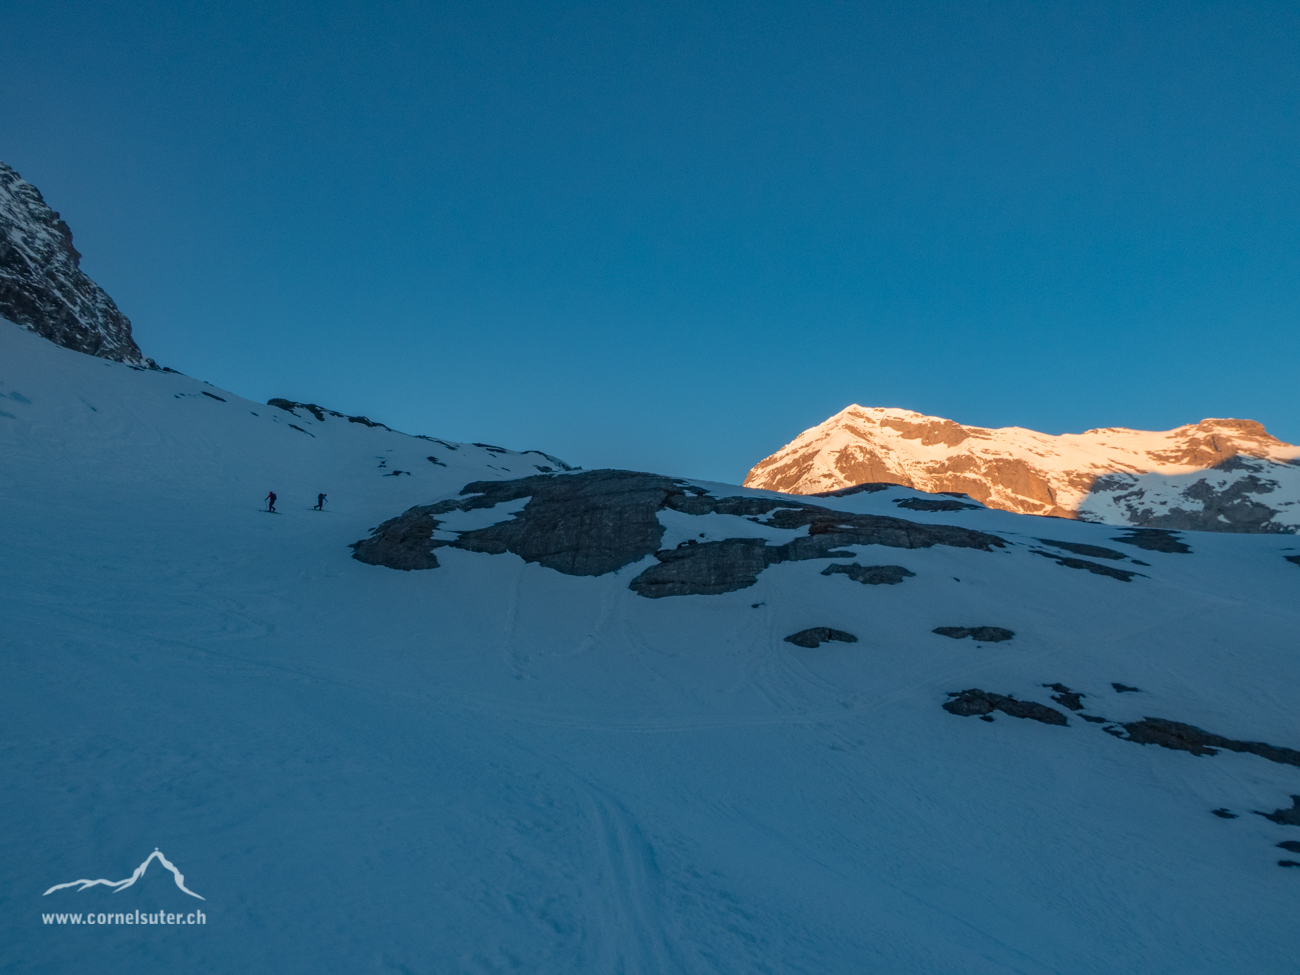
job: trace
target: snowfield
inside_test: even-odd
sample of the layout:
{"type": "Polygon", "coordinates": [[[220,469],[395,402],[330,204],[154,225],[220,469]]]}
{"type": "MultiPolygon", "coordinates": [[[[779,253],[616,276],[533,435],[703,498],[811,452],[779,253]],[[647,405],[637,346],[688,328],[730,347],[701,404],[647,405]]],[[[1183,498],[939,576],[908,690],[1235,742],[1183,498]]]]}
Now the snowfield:
{"type": "MultiPolygon", "coordinates": [[[[435,568],[405,572],[352,559],[350,545],[414,506],[459,499],[466,483],[538,475],[554,457],[417,438],[335,415],[259,405],[190,378],[80,355],[0,321],[0,651],[0,958],[9,972],[544,973],[1286,973],[1300,962],[1300,868],[1283,843],[1300,841],[1300,766],[1289,759],[1300,746],[1300,538],[1286,534],[1152,533],[971,507],[917,511],[898,502],[930,497],[905,488],[788,502],[823,506],[832,518],[873,515],[994,535],[1002,545],[855,546],[842,555],[767,564],[753,584],[717,595],[643,597],[629,583],[661,562],[653,554],[601,576],[568,575],[537,562],[445,544],[528,514],[521,500],[439,516],[435,568]],[[1272,750],[1191,752],[1135,740],[1152,717],[1272,750]],[[942,707],[972,688],[1053,709],[1066,723],[942,707]],[[204,923],[45,923],[42,915],[198,911],[204,923]],[[193,899],[157,864],[129,887],[46,890],[82,878],[126,879],[157,848],[182,874],[193,899]],[[876,586],[824,569],[848,563],[900,566],[914,574],[876,586]],[[812,626],[848,631],[858,641],[799,648],[784,638],[812,626]],[[936,635],[937,626],[1013,630],[999,643],[936,635]],[[274,489],[280,514],[266,514],[261,498],[274,489]]],[[[663,550],[748,538],[784,546],[812,536],[753,516],[660,509],[663,550]]],[[[784,499],[770,492],[681,480],[690,498],[784,499]]]]}

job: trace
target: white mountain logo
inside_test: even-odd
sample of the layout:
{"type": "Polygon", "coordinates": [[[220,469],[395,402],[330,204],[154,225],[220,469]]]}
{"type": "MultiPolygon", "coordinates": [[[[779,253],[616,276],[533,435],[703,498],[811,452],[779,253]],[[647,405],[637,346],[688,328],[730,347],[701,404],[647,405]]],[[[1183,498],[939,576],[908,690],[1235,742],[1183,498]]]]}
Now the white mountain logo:
{"type": "Polygon", "coordinates": [[[173,874],[177,886],[185,893],[202,900],[206,899],[187,888],[184,883],[184,875],[157,848],[137,867],[130,877],[120,881],[111,881],[103,879],[89,880],[84,879],[56,885],[45,891],[44,896],[62,888],[77,887],[79,891],[98,885],[103,885],[114,888],[116,893],[134,884],[145,872],[149,864],[156,859],[173,874]]]}

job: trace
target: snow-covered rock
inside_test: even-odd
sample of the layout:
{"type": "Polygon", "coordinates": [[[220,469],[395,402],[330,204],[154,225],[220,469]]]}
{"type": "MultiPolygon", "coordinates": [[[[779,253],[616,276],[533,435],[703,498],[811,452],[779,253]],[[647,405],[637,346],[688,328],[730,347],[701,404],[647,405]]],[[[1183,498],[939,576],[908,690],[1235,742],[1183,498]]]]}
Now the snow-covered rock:
{"type": "Polygon", "coordinates": [[[1295,702],[1300,693],[1300,544],[1295,536],[1124,529],[1015,514],[892,485],[819,500],[643,472],[567,472],[541,453],[413,437],[308,404],[260,405],[193,379],[76,354],[0,321],[0,939],[6,971],[45,973],[246,972],[812,973],[1289,974],[1300,956],[1300,868],[1300,774],[1295,702]],[[419,566],[353,558],[384,535],[419,566]]]}
{"type": "Polygon", "coordinates": [[[83,353],[135,365],[154,365],[144,357],[132,338],[130,321],[117,307],[113,300],[79,268],[81,256],[74,247],[69,226],[47,205],[38,189],[21,178],[12,168],[0,161],[0,315],[62,346],[83,353]]]}
{"type": "Polygon", "coordinates": [[[820,494],[872,482],[901,484],[929,492],[961,492],[993,508],[1023,513],[1075,518],[1110,524],[1229,532],[1295,532],[1300,529],[1300,448],[1272,437],[1259,422],[1237,419],[1208,419],[1161,433],[1111,427],[1055,436],[1017,427],[992,429],[970,426],[905,410],[850,406],[755,465],[744,480],[746,486],[799,494],[820,494]]]}

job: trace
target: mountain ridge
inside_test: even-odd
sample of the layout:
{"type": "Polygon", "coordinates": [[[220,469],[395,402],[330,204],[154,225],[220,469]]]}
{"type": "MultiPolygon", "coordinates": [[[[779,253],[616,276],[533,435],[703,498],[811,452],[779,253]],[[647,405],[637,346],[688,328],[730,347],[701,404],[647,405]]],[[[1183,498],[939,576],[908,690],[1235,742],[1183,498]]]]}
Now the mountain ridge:
{"type": "Polygon", "coordinates": [[[0,315],[55,343],[75,351],[137,366],[156,368],[156,364],[144,356],[132,336],[131,322],[107,293],[80,269],[81,254],[74,248],[70,226],[47,204],[39,190],[0,160],[0,315]]]}
{"type": "Polygon", "coordinates": [[[1021,427],[984,428],[896,408],[863,407],[854,403],[753,466],[744,481],[745,486],[798,494],[820,494],[870,482],[893,483],[932,493],[961,492],[991,507],[1017,512],[1133,526],[1186,530],[1295,533],[1300,527],[1300,448],[1271,436],[1257,420],[1214,417],[1166,431],[1145,431],[1119,427],[1096,428],[1077,434],[1051,435],[1021,427]]]}

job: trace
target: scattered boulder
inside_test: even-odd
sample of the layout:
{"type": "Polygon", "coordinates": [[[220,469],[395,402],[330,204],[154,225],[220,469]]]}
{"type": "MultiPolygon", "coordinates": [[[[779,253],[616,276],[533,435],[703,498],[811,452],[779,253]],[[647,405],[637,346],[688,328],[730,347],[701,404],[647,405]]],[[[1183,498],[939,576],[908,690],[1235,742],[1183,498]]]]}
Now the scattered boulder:
{"type": "Polygon", "coordinates": [[[1112,682],[1111,686],[1118,693],[1129,693],[1140,692],[1139,688],[1122,684],[1117,682],[1112,682]]]}
{"type": "Polygon", "coordinates": [[[1214,816],[1225,819],[1233,819],[1238,818],[1237,814],[1233,813],[1229,810],[1225,808],[1219,808],[1211,811],[1214,816]]]}
{"type": "Polygon", "coordinates": [[[855,562],[848,564],[837,563],[829,566],[820,573],[824,576],[840,574],[846,575],[852,580],[865,585],[891,585],[900,583],[907,577],[913,577],[914,573],[903,567],[895,565],[863,566],[855,562]]]}
{"type": "Polygon", "coordinates": [[[1012,639],[1015,635],[1013,631],[1004,628],[991,626],[967,627],[959,627],[945,626],[936,628],[931,632],[955,639],[962,639],[968,637],[974,638],[976,642],[1001,642],[1012,639]]]}
{"type": "Polygon", "coordinates": [[[1106,576],[1125,582],[1130,582],[1134,576],[1143,575],[1135,571],[1119,569],[1115,567],[1067,556],[1061,556],[1055,553],[1033,548],[1032,553],[1054,559],[1058,564],[1069,568],[1086,570],[1094,574],[1106,576]]]}
{"type": "Polygon", "coordinates": [[[1292,795],[1293,804],[1291,808],[1280,808],[1270,813],[1254,811],[1258,815],[1276,823],[1282,825],[1300,826],[1300,795],[1292,795]]]}
{"type": "Polygon", "coordinates": [[[1039,538],[1040,543],[1080,555],[1087,556],[1091,558],[1100,558],[1123,561],[1128,557],[1124,553],[1103,547],[1087,544],[1039,538]]]}
{"type": "Polygon", "coordinates": [[[824,642],[835,641],[850,643],[857,642],[857,637],[851,633],[827,627],[816,627],[803,630],[786,637],[783,641],[805,648],[815,648],[824,642]]]}
{"type": "Polygon", "coordinates": [[[1121,537],[1115,537],[1110,540],[1147,550],[1173,554],[1191,554],[1192,550],[1172,531],[1162,529],[1136,528],[1127,530],[1127,534],[1121,537]]]}
{"type": "Polygon", "coordinates": [[[941,705],[946,711],[959,716],[987,716],[996,710],[1018,718],[1027,718],[1047,724],[1064,726],[1068,724],[1066,716],[1053,708],[1032,702],[1018,700],[1013,697],[986,692],[976,687],[958,692],[949,692],[951,700],[941,705]]]}

